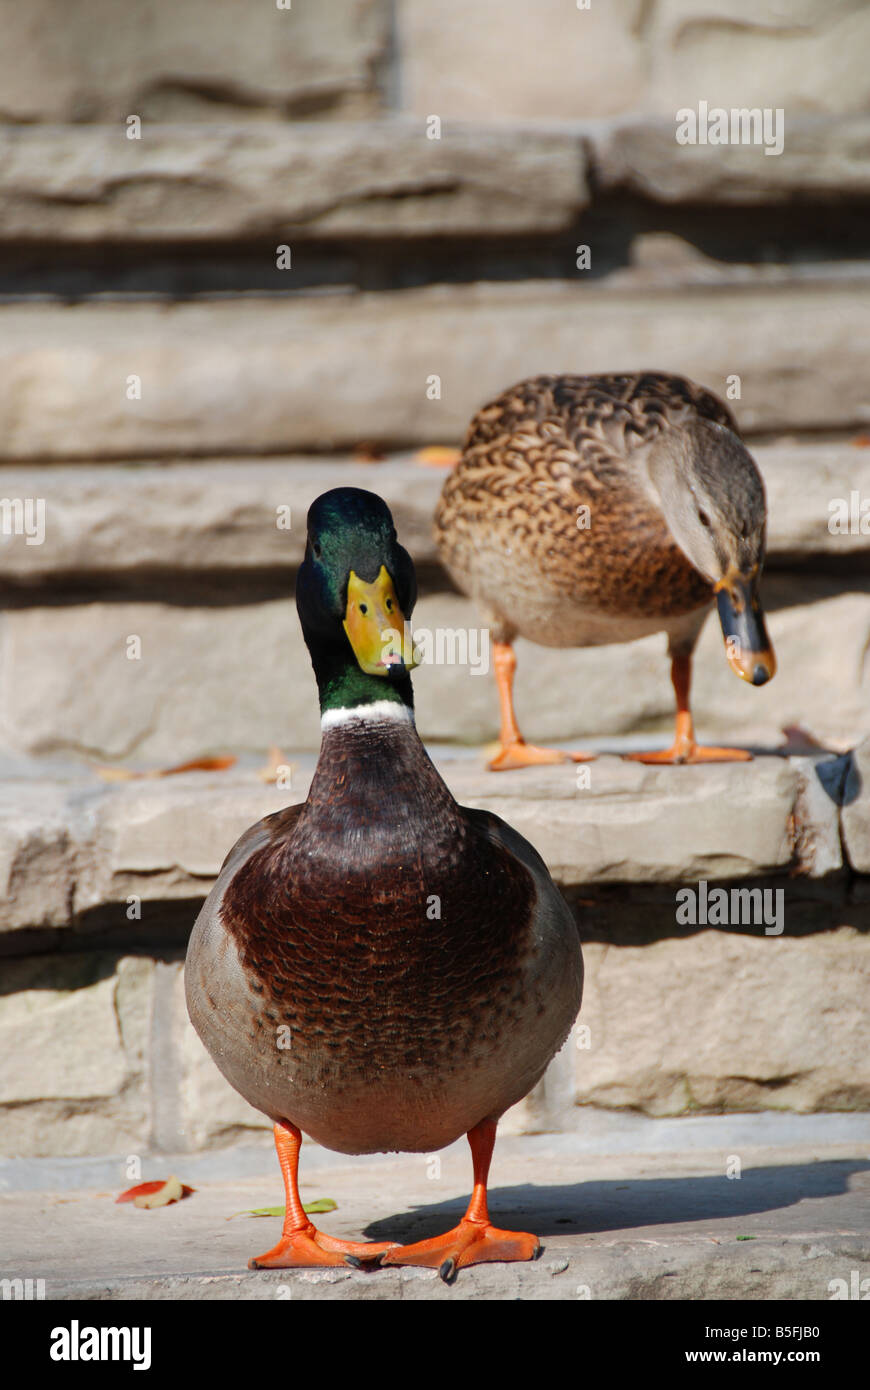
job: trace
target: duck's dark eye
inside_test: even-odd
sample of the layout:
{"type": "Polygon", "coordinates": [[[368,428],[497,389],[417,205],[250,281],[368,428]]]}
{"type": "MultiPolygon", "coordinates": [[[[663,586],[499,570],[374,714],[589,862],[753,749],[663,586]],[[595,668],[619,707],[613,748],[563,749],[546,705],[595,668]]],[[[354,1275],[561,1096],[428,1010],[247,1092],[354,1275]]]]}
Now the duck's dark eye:
{"type": "Polygon", "coordinates": [[[318,560],[321,556],[321,547],[319,543],[315,542],[313,545],[313,554],[318,560]]]}
{"type": "Polygon", "coordinates": [[[362,615],[366,615],[368,611],[367,605],[364,603],[360,603],[360,612],[362,615]]]}
{"type": "Polygon", "coordinates": [[[703,510],[699,508],[698,514],[698,518],[702,525],[709,528],[711,523],[709,515],[703,510]]]}
{"type": "Polygon", "coordinates": [[[386,607],[388,611],[392,611],[393,607],[392,599],[387,597],[386,603],[386,607]]]}

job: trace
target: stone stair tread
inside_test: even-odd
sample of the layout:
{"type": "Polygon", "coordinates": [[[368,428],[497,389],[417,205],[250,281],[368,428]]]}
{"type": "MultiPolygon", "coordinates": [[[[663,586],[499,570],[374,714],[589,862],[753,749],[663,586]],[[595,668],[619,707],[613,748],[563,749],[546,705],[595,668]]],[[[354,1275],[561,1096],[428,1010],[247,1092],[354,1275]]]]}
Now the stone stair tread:
{"type": "Polygon", "coordinates": [[[273,236],[279,240],[377,235],[400,237],[550,233],[570,229],[590,201],[588,178],[594,168],[596,197],[631,191],[664,203],[776,204],[800,198],[863,197],[870,191],[870,120],[864,114],[795,116],[789,113],[788,139],[775,159],[761,158],[753,144],[676,144],[674,119],[651,116],[578,121],[450,122],[440,139],[428,139],[425,119],[403,115],[359,121],[148,122],[145,140],[128,139],[119,124],[27,124],[0,129],[0,239],[41,238],[72,245],[118,240],[176,244],[273,236]]]}
{"type": "MultiPolygon", "coordinates": [[[[5,1239],[4,1271],[21,1278],[42,1278],[46,1299],[109,1298],[239,1299],[271,1297],[328,1300],[410,1297],[429,1300],[520,1297],[524,1299],[633,1298],[828,1299],[831,1279],[867,1276],[869,1266],[866,1136],[843,1143],[764,1143],[763,1116],[733,1117],[742,1130],[740,1182],[724,1182],[726,1155],[736,1151],[724,1118],[718,1151],[686,1151],[680,1142],[681,1121],[671,1121],[675,1150],[662,1154],[597,1151],[583,1144],[583,1114],[573,1134],[501,1138],[496,1149],[489,1205],[498,1224],[537,1231],[545,1248],[539,1261],[518,1265],[483,1265],[461,1272],[453,1290],[433,1270],[246,1271],[247,1257],[271,1239],[277,1220],[225,1219],[234,1212],[280,1202],[278,1169],[264,1149],[262,1176],[205,1180],[191,1198],[157,1217],[113,1205],[110,1197],[127,1185],[119,1159],[116,1178],[101,1190],[0,1194],[5,1239]],[[754,1120],[760,1143],[751,1141],[754,1120]]],[[[451,1225],[467,1201],[470,1163],[464,1140],[442,1152],[435,1181],[430,1155],[382,1155],[356,1160],[320,1151],[302,1156],[303,1199],[331,1195],[339,1208],[320,1221],[324,1229],[342,1238],[419,1239],[451,1225]]],[[[164,1172],[165,1160],[154,1154],[147,1171],[164,1172]]]]}
{"type": "Polygon", "coordinates": [[[264,454],[352,449],[361,443],[387,448],[444,443],[463,436],[472,413],[511,382],[539,373],[670,368],[725,394],[729,377],[741,377],[740,424],[746,432],[861,430],[870,418],[863,364],[870,341],[870,281],[757,285],[623,290],[565,279],[309,295],[244,295],[171,303],[99,301],[69,306],[50,302],[0,305],[0,448],[5,459],[42,461],[264,454]]]}
{"type": "MultiPolygon", "coordinates": [[[[26,534],[6,536],[0,550],[0,579],[19,585],[62,585],[75,575],[126,577],[132,585],[140,575],[225,572],[248,574],[296,569],[304,556],[306,511],[318,494],[331,486],[358,486],[379,492],[392,509],[400,535],[418,565],[438,565],[431,520],[448,469],[421,464],[413,451],[399,451],[367,464],[348,455],[178,459],[66,464],[0,464],[0,497],[44,499],[45,543],[28,543],[26,534]]],[[[870,499],[870,451],[846,441],[749,443],[765,481],[768,497],[768,569],[787,563],[853,559],[870,556],[870,518],[846,532],[828,529],[832,500],[840,498],[848,510],[853,493],[870,499]]]]}
{"type": "MultiPolygon", "coordinates": [[[[701,879],[747,879],[798,874],[798,882],[835,875],[841,867],[841,822],[863,863],[862,827],[870,816],[870,792],[863,785],[843,813],[834,799],[847,770],[846,759],[761,755],[752,762],[683,767],[648,767],[605,754],[592,763],[492,774],[484,770],[480,756],[436,759],[459,800],[500,814],[536,845],[562,888],[609,884],[670,884],[701,879]],[[824,786],[816,769],[826,769],[824,786]]],[[[312,754],[287,755],[291,790],[263,784],[252,767],[108,783],[74,765],[47,775],[36,761],[29,776],[0,779],[0,861],[5,890],[0,931],[8,932],[35,927],[69,927],[82,913],[114,905],[121,927],[130,894],[149,902],[204,897],[234,839],[263,815],[305,798],[313,764],[312,754]]],[[[861,766],[868,759],[867,744],[857,754],[861,766]]]]}

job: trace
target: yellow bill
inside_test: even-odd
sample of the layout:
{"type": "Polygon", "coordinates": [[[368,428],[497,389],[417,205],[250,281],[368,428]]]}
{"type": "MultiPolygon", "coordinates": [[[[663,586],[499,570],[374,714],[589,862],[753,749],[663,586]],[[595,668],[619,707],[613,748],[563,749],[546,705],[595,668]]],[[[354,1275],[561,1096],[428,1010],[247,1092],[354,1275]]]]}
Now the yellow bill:
{"type": "Polygon", "coordinates": [[[360,668],[368,674],[387,676],[392,668],[412,669],[418,664],[413,658],[413,640],[399,603],[391,577],[383,564],[377,577],[371,584],[361,580],[352,570],[348,581],[346,613],[343,626],[360,668]]]}

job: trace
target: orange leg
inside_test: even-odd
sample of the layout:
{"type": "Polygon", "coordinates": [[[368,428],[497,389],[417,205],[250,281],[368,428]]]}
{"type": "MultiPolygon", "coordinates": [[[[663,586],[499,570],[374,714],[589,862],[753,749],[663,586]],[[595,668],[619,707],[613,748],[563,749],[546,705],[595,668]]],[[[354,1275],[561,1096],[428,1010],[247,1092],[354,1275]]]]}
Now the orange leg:
{"type": "Polygon", "coordinates": [[[281,1238],[276,1246],[263,1255],[252,1258],[248,1263],[249,1268],[285,1268],[351,1264],[357,1265],[395,1247],[392,1243],[372,1243],[343,1241],[329,1236],[317,1230],[304,1211],[299,1192],[297,1179],[301,1132],[289,1122],[274,1125],[274,1138],[285,1187],[286,1205],[285,1218],[281,1238]]]}
{"type": "Polygon", "coordinates": [[[531,1260],[537,1256],[541,1248],[538,1238],[531,1234],[499,1230],[490,1224],[487,1203],[487,1181],[496,1135],[497,1122],[488,1119],[469,1131],[468,1137],[472,1152],[474,1171],[474,1187],[466,1214],[457,1226],[443,1235],[389,1250],[380,1260],[381,1265],[411,1265],[438,1268],[442,1279],[449,1281],[457,1270],[477,1263],[531,1260]]]}
{"type": "Polygon", "coordinates": [[[674,744],[667,750],[626,754],[625,758],[651,764],[699,763],[717,761],[740,761],[751,760],[751,754],[745,750],[734,748],[701,746],[696,743],[689,703],[689,695],[691,676],[691,655],[677,654],[672,657],[671,675],[677,707],[674,744]]]}
{"type": "Polygon", "coordinates": [[[537,764],[556,764],[568,761],[584,762],[594,758],[594,754],[547,749],[527,744],[520,733],[515,716],[513,701],[513,683],[516,666],[516,656],[511,643],[493,642],[493,657],[501,711],[500,751],[489,764],[489,770],[509,770],[537,764]]]}

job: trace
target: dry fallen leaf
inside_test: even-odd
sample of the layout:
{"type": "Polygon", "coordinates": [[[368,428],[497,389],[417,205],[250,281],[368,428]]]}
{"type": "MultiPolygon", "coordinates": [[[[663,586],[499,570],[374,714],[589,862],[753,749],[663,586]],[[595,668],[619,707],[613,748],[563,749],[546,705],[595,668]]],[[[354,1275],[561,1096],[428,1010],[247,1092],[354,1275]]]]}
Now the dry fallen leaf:
{"type": "Polygon", "coordinates": [[[457,448],[448,446],[427,446],[417,451],[414,456],[415,462],[424,466],[439,467],[452,467],[458,462],[461,456],[461,450],[457,448]]]}
{"type": "Polygon", "coordinates": [[[225,770],[235,765],[237,760],[234,755],[215,757],[204,757],[165,769],[161,769],[150,775],[161,776],[167,776],[194,771],[214,771],[225,770]]]}
{"type": "Polygon", "coordinates": [[[195,1191],[192,1187],[182,1184],[176,1177],[172,1176],[166,1180],[158,1180],[141,1183],[125,1191],[116,1198],[116,1204],[132,1201],[137,1208],[150,1209],[171,1204],[189,1196],[195,1191]]]}
{"type": "MultiPolygon", "coordinates": [[[[284,1217],[286,1213],[285,1205],[277,1207],[268,1207],[237,1212],[226,1218],[228,1220],[240,1215],[246,1215],[254,1217],[284,1217]]],[[[334,1199],[322,1198],[303,1204],[303,1209],[306,1214],[317,1214],[329,1212],[337,1209],[337,1204],[334,1199]]]]}
{"type": "Polygon", "coordinates": [[[852,447],[865,448],[870,447],[870,434],[863,433],[855,437],[851,440],[852,447]]]}
{"type": "Polygon", "coordinates": [[[352,457],[355,462],[360,463],[374,463],[382,461],[386,458],[386,453],[375,445],[368,442],[362,442],[355,447],[352,452],[352,457]]]}
{"type": "Polygon", "coordinates": [[[105,781],[116,781],[138,779],[152,779],[195,771],[220,771],[232,767],[237,761],[236,756],[223,756],[219,757],[204,757],[167,768],[140,771],[119,767],[92,765],[99,776],[105,781]]]}

